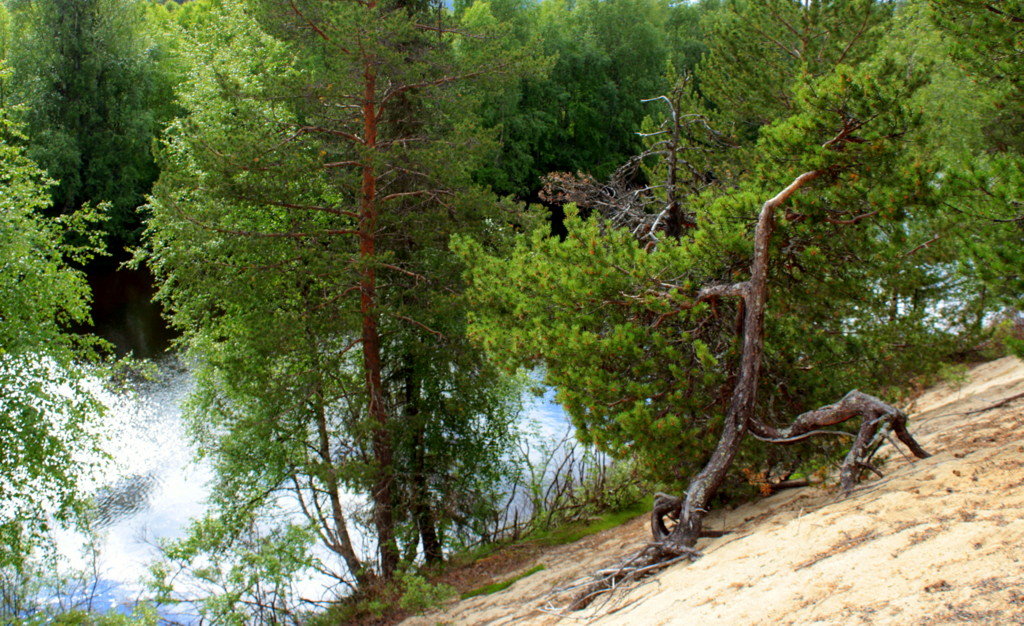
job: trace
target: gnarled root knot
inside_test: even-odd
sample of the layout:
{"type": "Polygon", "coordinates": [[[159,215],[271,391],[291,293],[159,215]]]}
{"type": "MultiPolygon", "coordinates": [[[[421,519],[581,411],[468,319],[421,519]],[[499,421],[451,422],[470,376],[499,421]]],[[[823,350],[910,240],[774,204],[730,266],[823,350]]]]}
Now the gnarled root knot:
{"type": "MultiPolygon", "coordinates": [[[[666,550],[682,550],[683,546],[672,548],[666,541],[671,534],[671,530],[666,523],[666,519],[677,523],[684,503],[683,498],[659,492],[654,495],[654,504],[651,515],[651,526],[653,543],[659,545],[664,544],[666,550]]],[[[728,531],[717,531],[702,528],[699,534],[699,538],[718,538],[730,533],[728,531]]],[[[693,550],[686,546],[685,550],[693,550]]]]}
{"type": "Polygon", "coordinates": [[[849,452],[841,465],[840,474],[840,486],[847,493],[853,490],[862,470],[868,470],[876,474],[882,474],[868,462],[890,431],[918,458],[926,458],[930,455],[920,446],[907,429],[907,416],[899,409],[875,397],[853,389],[837,402],[799,415],[789,427],[779,428],[751,420],[749,428],[754,436],[764,441],[783,444],[794,443],[816,435],[849,434],[842,431],[822,430],[859,416],[864,419],[849,452]]]}

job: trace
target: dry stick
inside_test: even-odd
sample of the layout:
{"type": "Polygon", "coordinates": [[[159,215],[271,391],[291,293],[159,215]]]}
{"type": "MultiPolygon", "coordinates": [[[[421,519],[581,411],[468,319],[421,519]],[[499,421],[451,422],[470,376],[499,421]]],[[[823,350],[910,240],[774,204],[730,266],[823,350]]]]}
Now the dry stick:
{"type": "Polygon", "coordinates": [[[913,461],[896,443],[888,432],[884,432],[884,436],[891,446],[901,454],[906,461],[913,461]]]}
{"type": "MultiPolygon", "coordinates": [[[[801,479],[797,480],[785,480],[769,485],[773,494],[783,490],[799,488],[810,486],[811,482],[805,479],[801,479]]],[[[721,531],[720,537],[730,533],[728,531],[721,531]]]]}

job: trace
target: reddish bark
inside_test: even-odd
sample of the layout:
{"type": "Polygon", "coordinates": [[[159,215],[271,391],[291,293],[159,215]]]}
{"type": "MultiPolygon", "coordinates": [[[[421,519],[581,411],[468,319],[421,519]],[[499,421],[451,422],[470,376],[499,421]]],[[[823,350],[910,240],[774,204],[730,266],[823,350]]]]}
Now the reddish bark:
{"type": "Polygon", "coordinates": [[[363,144],[371,156],[362,165],[362,175],[359,228],[360,290],[361,340],[369,418],[373,424],[372,444],[374,459],[377,465],[373,496],[374,504],[374,523],[378,538],[382,578],[389,579],[394,574],[400,558],[394,530],[393,447],[389,414],[385,401],[382,380],[382,365],[375,258],[379,209],[377,198],[377,184],[378,176],[372,156],[377,147],[379,119],[377,109],[377,79],[375,63],[373,57],[365,57],[363,70],[364,90],[361,106],[363,125],[363,144]]]}

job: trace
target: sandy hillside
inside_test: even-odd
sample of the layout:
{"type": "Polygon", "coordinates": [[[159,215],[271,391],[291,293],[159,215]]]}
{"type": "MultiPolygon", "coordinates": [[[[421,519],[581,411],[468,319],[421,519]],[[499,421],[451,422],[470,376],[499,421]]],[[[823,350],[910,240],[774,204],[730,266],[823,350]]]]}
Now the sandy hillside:
{"type": "Polygon", "coordinates": [[[935,387],[916,401],[910,427],[932,458],[912,461],[887,448],[886,478],[866,481],[849,499],[839,499],[834,488],[811,487],[787,492],[710,517],[709,527],[730,529],[734,534],[700,543],[705,557],[692,564],[677,565],[588,610],[561,618],[551,612],[568,599],[550,592],[600,568],[611,566],[641,547],[649,536],[645,518],[544,553],[538,560],[548,568],[518,582],[502,592],[452,604],[446,610],[406,621],[412,626],[444,624],[516,624],[585,623],[614,624],[842,624],[861,623],[936,624],[959,623],[1024,624],[1024,395],[992,409],[986,408],[1024,392],[1024,362],[1009,357],[973,368],[968,383],[935,387]]]}

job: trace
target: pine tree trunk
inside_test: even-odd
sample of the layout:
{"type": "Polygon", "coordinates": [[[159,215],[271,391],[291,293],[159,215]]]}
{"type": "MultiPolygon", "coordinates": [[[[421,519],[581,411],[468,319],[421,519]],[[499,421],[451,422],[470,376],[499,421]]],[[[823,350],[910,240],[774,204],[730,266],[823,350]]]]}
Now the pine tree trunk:
{"type": "Polygon", "coordinates": [[[429,564],[442,562],[443,558],[442,542],[437,531],[433,508],[431,505],[426,487],[426,479],[421,470],[415,477],[416,500],[414,506],[414,513],[423,549],[425,561],[429,564]]]}
{"type": "MultiPolygon", "coordinates": [[[[382,362],[378,320],[375,259],[376,249],[376,233],[379,211],[376,198],[377,176],[374,163],[370,161],[362,166],[361,204],[359,231],[359,255],[362,266],[360,272],[360,310],[362,321],[361,337],[369,418],[372,423],[372,449],[377,471],[372,495],[374,503],[374,520],[379,546],[381,574],[385,580],[390,579],[396,571],[399,560],[399,552],[395,535],[394,512],[394,459],[391,427],[382,384],[382,362]]],[[[377,147],[376,72],[372,58],[364,58],[364,91],[362,104],[364,143],[371,155],[377,147]]]]}
{"type": "Polygon", "coordinates": [[[412,459],[411,494],[412,500],[411,505],[412,513],[422,547],[425,560],[428,564],[440,562],[443,558],[443,549],[436,527],[435,517],[429,494],[426,455],[426,424],[419,408],[419,386],[413,365],[412,357],[406,356],[403,373],[405,392],[405,423],[407,427],[414,428],[412,459]]]}
{"type": "Polygon", "coordinates": [[[704,519],[709,509],[710,501],[722,484],[742,441],[754,412],[764,344],[764,318],[767,299],[767,281],[770,244],[774,230],[776,209],[801,187],[821,175],[821,171],[812,171],[800,175],[784,190],[764,204],[761,210],[754,237],[754,250],[749,281],[733,286],[735,293],[741,296],[745,310],[742,353],[738,376],[725,417],[723,431],[712,457],[702,470],[691,482],[688,488],[678,524],[666,539],[663,547],[669,551],[692,548],[700,537],[704,519]]]}

